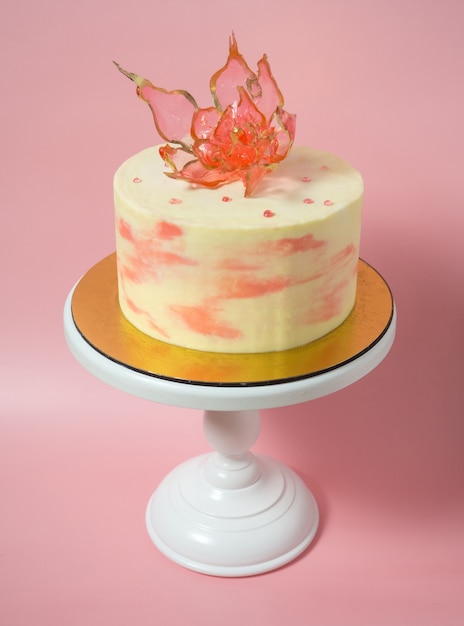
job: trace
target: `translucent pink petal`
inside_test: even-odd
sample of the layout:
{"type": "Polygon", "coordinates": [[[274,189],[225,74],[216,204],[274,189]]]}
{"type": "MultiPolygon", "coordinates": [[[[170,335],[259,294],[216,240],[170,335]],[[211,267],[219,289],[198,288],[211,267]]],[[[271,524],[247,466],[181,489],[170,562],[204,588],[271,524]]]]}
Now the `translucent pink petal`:
{"type": "Polygon", "coordinates": [[[182,149],[173,147],[168,144],[167,145],[160,147],[159,150],[160,155],[168,166],[174,171],[178,171],[182,170],[187,163],[192,160],[192,154],[182,149]]]}
{"type": "Polygon", "coordinates": [[[287,131],[283,130],[276,133],[275,137],[276,143],[276,147],[274,157],[274,162],[279,162],[285,158],[290,150],[293,143],[287,131]]]}
{"type": "Polygon", "coordinates": [[[150,84],[140,88],[139,92],[142,99],[149,104],[152,111],[156,127],[161,137],[167,141],[178,143],[187,147],[190,147],[192,143],[191,130],[192,117],[198,107],[193,99],[188,92],[180,90],[168,92],[163,89],[155,87],[150,84]]]}
{"type": "Polygon", "coordinates": [[[272,115],[276,109],[283,106],[284,101],[283,97],[271,72],[269,64],[265,54],[262,59],[258,62],[258,80],[260,88],[260,95],[254,100],[256,105],[266,118],[269,121],[272,115]]]}
{"type": "Polygon", "coordinates": [[[275,116],[278,121],[279,125],[287,131],[292,142],[294,141],[296,130],[296,114],[291,114],[287,112],[282,109],[278,109],[275,116]]]}
{"type": "Polygon", "coordinates": [[[266,125],[266,118],[256,106],[246,90],[242,87],[239,87],[238,90],[240,95],[240,99],[236,109],[236,120],[237,126],[242,127],[246,124],[249,123],[265,126],[266,125]]]}
{"type": "Polygon", "coordinates": [[[217,187],[223,184],[243,179],[242,173],[238,172],[226,172],[220,169],[209,169],[203,165],[200,161],[191,161],[179,172],[174,172],[166,173],[168,177],[184,180],[193,184],[197,184],[208,187],[213,188],[217,187]]]}
{"type": "Polygon", "coordinates": [[[248,86],[252,93],[257,81],[257,76],[253,73],[240,53],[234,36],[232,35],[229,42],[229,55],[226,64],[212,76],[210,83],[210,87],[215,106],[221,111],[238,99],[237,87],[241,86],[248,86]]]}
{"type": "Polygon", "coordinates": [[[259,183],[264,177],[265,175],[269,173],[274,169],[275,169],[276,165],[267,166],[261,165],[257,165],[250,168],[246,171],[245,180],[245,196],[250,197],[254,192],[259,183]]]}
{"type": "Polygon", "coordinates": [[[203,140],[199,141],[195,142],[193,150],[194,154],[198,157],[199,161],[208,169],[216,168],[221,169],[223,168],[224,158],[224,145],[213,141],[203,140]]]}
{"type": "Polygon", "coordinates": [[[230,138],[236,126],[236,116],[237,104],[235,103],[227,107],[222,114],[214,132],[214,139],[218,142],[226,143],[230,143],[230,138]]]}
{"type": "Polygon", "coordinates": [[[187,92],[183,90],[168,91],[155,86],[149,81],[131,72],[125,70],[115,63],[119,70],[137,85],[137,95],[149,105],[152,112],[156,128],[161,137],[167,141],[181,144],[185,149],[190,150],[192,145],[191,128],[192,118],[198,106],[194,98],[187,92]]]}
{"type": "Polygon", "coordinates": [[[293,143],[295,137],[296,123],[296,116],[288,113],[280,109],[277,109],[272,119],[278,125],[274,135],[276,143],[275,154],[275,161],[281,161],[286,157],[293,143]]]}
{"type": "Polygon", "coordinates": [[[216,127],[222,114],[214,107],[210,107],[205,109],[198,109],[194,114],[192,121],[192,125],[191,132],[192,136],[195,140],[200,139],[206,139],[213,136],[216,127]]]}

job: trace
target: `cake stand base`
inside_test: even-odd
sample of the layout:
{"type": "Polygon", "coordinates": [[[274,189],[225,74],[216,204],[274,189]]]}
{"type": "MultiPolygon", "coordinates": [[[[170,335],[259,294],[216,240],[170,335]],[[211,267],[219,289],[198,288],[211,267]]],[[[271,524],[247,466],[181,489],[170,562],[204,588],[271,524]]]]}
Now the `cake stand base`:
{"type": "Polygon", "coordinates": [[[286,564],[304,551],[313,539],[317,530],[319,516],[316,501],[301,479],[287,466],[265,456],[251,454],[247,449],[252,446],[259,433],[259,411],[205,411],[204,418],[205,435],[215,452],[195,457],[178,466],[164,478],[150,500],[146,514],[147,529],[152,540],[162,553],[175,562],[194,571],[217,576],[247,576],[266,572],[286,564]]]}
{"type": "Polygon", "coordinates": [[[290,469],[264,457],[259,457],[261,476],[252,487],[232,491],[216,490],[204,480],[204,471],[211,457],[206,455],[189,460],[168,474],[153,495],[147,508],[146,520],[148,532],[153,542],[164,555],[181,566],[205,574],[227,577],[256,575],[278,568],[294,559],[306,549],[314,537],[318,524],[318,511],[316,502],[299,477],[290,469]],[[205,495],[208,505],[202,511],[197,508],[197,493],[209,489],[210,493],[205,495]]]}

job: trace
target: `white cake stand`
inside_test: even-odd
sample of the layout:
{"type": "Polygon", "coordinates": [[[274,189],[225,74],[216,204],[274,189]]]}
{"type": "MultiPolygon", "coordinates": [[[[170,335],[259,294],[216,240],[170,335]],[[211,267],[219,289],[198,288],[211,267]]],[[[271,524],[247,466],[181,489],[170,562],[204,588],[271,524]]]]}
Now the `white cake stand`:
{"type": "Polygon", "coordinates": [[[160,403],[204,410],[204,435],[215,452],[192,458],[176,468],[163,479],[148,503],[146,521],[149,534],[160,551],[175,562],[194,571],[217,576],[249,576],[272,570],[290,562],[307,548],[316,534],[319,516],[315,499],[300,478],[289,467],[267,457],[249,452],[259,435],[260,423],[259,409],[292,405],[330,394],[355,382],[375,368],[387,354],[394,340],[396,316],[390,290],[379,274],[361,260],[359,268],[357,303],[353,312],[343,326],[321,340],[302,348],[268,355],[224,355],[187,350],[153,340],[138,332],[123,317],[118,307],[115,255],[111,255],[92,268],[69,294],[64,311],[65,336],[71,352],[84,367],[101,380],[128,393],[160,403]]]}

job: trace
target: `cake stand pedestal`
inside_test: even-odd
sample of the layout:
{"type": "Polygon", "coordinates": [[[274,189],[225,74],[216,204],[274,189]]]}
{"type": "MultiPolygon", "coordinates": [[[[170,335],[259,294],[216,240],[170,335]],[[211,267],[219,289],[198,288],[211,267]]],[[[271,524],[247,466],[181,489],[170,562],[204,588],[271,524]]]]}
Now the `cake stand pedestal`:
{"type": "Polygon", "coordinates": [[[285,465],[265,456],[249,452],[259,435],[260,425],[259,409],[292,405],[330,394],[355,382],[375,368],[387,354],[394,340],[396,319],[392,296],[386,283],[372,267],[360,260],[356,306],[345,323],[327,336],[307,346],[278,353],[243,355],[207,353],[172,346],[149,338],[132,327],[120,313],[117,297],[116,261],[114,253],[89,270],[69,294],[64,311],[65,336],[71,352],[84,367],[101,380],[128,393],[160,403],[204,410],[204,435],[214,451],[190,459],[176,468],[163,479],[149,501],[146,514],[147,529],[155,545],[171,560],[194,571],[217,576],[249,576],[272,570],[290,562],[306,549],[316,534],[319,516],[316,500],[298,475],[285,465]]]}

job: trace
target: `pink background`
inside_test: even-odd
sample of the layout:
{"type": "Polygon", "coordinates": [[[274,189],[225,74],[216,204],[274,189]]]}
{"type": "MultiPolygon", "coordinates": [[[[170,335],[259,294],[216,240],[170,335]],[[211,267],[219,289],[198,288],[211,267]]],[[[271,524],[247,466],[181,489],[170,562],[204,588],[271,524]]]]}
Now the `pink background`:
{"type": "Polygon", "coordinates": [[[461,0],[424,1],[420,0],[286,0],[278,5],[260,0],[158,2],[154,0],[3,0],[0,10],[1,82],[1,261],[0,622],[2,626],[246,624],[283,625],[457,625],[464,622],[464,601],[463,250],[464,9],[461,0]],[[114,249],[112,175],[123,159],[158,140],[148,111],[136,100],[132,86],[112,66],[113,59],[169,89],[185,88],[203,105],[209,104],[208,79],[226,60],[229,33],[234,29],[242,53],[253,67],[264,51],[286,98],[286,109],[298,114],[297,141],[338,153],[359,167],[367,183],[361,254],[385,276],[393,290],[399,313],[397,338],[392,352],[377,370],[355,385],[326,398],[288,408],[263,411],[263,431],[255,449],[286,462],[303,477],[318,499],[322,515],[321,531],[311,549],[291,565],[257,578],[216,579],[186,571],[164,558],[151,543],[143,525],[146,502],[162,476],[184,459],[207,450],[198,411],[159,405],[130,396],[93,378],[70,354],[63,339],[62,310],[66,296],[79,276],[114,249]]]}

